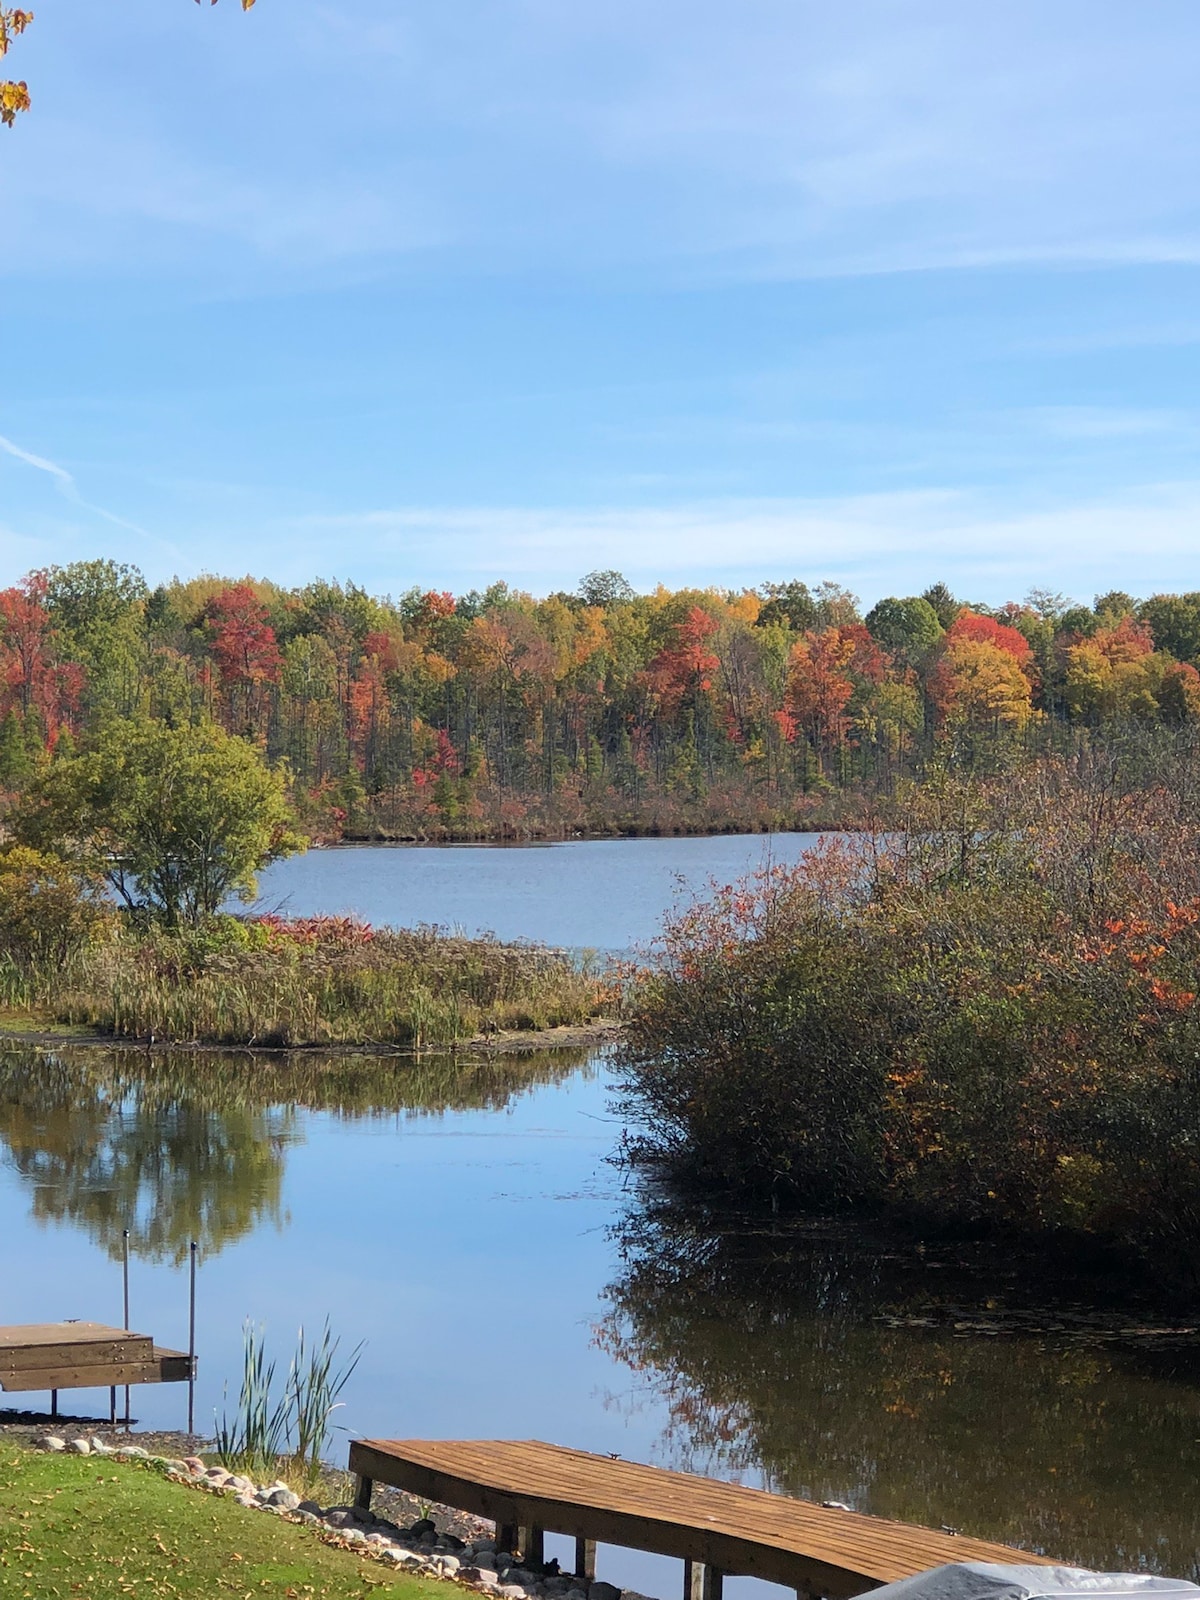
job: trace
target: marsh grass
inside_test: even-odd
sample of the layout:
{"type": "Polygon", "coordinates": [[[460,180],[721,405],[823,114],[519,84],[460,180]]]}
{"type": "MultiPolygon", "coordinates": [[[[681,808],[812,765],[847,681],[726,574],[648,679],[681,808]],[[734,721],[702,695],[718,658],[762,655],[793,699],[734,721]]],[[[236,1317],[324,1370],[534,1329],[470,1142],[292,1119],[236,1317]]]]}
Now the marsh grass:
{"type": "Polygon", "coordinates": [[[243,1374],[237,1409],[232,1419],[224,1412],[216,1426],[215,1439],[218,1457],[227,1470],[243,1472],[257,1480],[277,1476],[308,1491],[321,1475],[323,1455],[331,1440],[333,1412],[342,1404],[338,1398],[359,1362],[363,1345],[358,1344],[343,1363],[337,1364],[340,1340],[332,1335],[327,1318],[319,1337],[309,1344],[303,1326],[299,1329],[296,1348],[279,1394],[275,1391],[276,1361],[267,1357],[262,1330],[247,1319],[243,1331],[243,1374]]]}
{"type": "Polygon", "coordinates": [[[610,984],[591,964],[539,946],[503,943],[492,937],[469,939],[431,928],[378,932],[337,918],[292,925],[272,918],[249,924],[227,919],[204,937],[124,929],[53,966],[0,959],[0,1004],[8,1009],[51,1016],[57,1022],[91,1027],[120,1038],[283,1047],[336,1044],[385,1045],[417,1050],[458,1044],[482,1034],[585,1024],[615,1003],[610,984]]]}

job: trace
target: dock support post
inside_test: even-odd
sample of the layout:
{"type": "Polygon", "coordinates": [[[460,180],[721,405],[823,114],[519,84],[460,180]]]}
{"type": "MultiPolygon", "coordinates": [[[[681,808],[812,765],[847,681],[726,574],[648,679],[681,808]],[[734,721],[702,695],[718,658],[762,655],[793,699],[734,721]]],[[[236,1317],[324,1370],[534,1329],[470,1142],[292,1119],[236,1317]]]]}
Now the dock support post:
{"type": "Polygon", "coordinates": [[[110,1386],[110,1426],[115,1426],[117,1419],[117,1391],[115,1386],[110,1386]]]}
{"type": "Polygon", "coordinates": [[[496,1543],[497,1551],[504,1551],[510,1554],[514,1553],[518,1547],[518,1530],[515,1524],[498,1522],[496,1526],[496,1543]]]}
{"type": "Polygon", "coordinates": [[[373,1479],[362,1475],[356,1475],[356,1490],[353,1505],[364,1510],[369,1509],[373,1488],[373,1479]]]}
{"type": "Polygon", "coordinates": [[[523,1561],[541,1566],[544,1559],[544,1531],[541,1527],[530,1525],[518,1527],[518,1545],[523,1561]]]}
{"type": "Polygon", "coordinates": [[[596,1541],[578,1536],[575,1542],[575,1576],[592,1582],[596,1575],[596,1541]]]}
{"type": "Polygon", "coordinates": [[[194,1406],[196,1361],[195,1344],[197,1241],[192,1240],[190,1244],[189,1303],[188,1388],[188,1435],[194,1434],[194,1406]]]}
{"type": "MultiPolygon", "coordinates": [[[[130,1229],[124,1228],[123,1236],[123,1327],[126,1332],[130,1332],[130,1309],[129,1276],[130,1257],[129,1250],[130,1229]]],[[[130,1405],[130,1385],[124,1385],[124,1424],[127,1432],[131,1424],[130,1405]]]]}
{"type": "Polygon", "coordinates": [[[58,1390],[54,1388],[51,1392],[51,1418],[57,1418],[58,1414],[58,1390]]]}
{"type": "Polygon", "coordinates": [[[684,1563],[684,1587],[683,1600],[722,1600],[724,1575],[722,1570],[701,1562],[686,1559],[684,1563]]]}

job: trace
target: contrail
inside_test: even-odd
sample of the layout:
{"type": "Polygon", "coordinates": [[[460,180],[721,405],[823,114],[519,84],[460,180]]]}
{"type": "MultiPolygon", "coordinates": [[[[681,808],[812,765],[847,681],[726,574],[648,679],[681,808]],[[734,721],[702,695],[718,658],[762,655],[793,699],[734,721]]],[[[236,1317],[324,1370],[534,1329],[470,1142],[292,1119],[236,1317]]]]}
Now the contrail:
{"type": "MultiPolygon", "coordinates": [[[[74,479],[68,471],[55,463],[25,450],[7,437],[0,435],[0,449],[20,461],[38,470],[44,471],[54,477],[63,485],[75,490],[74,479]]],[[[73,497],[78,499],[77,490],[73,497]]]]}
{"type": "Polygon", "coordinates": [[[180,553],[173,545],[122,517],[84,499],[72,474],[58,464],[25,449],[0,433],[0,450],[34,469],[47,473],[55,479],[60,490],[68,500],[80,508],[138,536],[179,558],[180,553]]]}

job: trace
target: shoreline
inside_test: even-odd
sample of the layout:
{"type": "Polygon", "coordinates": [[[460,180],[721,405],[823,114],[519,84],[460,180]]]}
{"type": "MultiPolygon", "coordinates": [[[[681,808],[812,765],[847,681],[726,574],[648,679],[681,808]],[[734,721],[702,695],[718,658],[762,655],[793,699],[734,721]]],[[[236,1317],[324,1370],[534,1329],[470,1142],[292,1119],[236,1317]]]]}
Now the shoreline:
{"type": "Polygon", "coordinates": [[[777,835],[869,832],[874,824],[860,818],[854,820],[814,822],[801,826],[745,826],[674,828],[635,827],[607,830],[572,830],[536,829],[517,835],[492,831],[458,834],[428,834],[380,829],[345,830],[338,838],[326,839],[310,837],[309,849],[380,847],[442,848],[464,847],[514,848],[596,842],[636,842],[646,840],[674,840],[712,838],[757,838],[777,835]]]}
{"type": "Polygon", "coordinates": [[[456,1043],[415,1048],[374,1041],[275,1045],[253,1041],[225,1042],[124,1038],[113,1035],[72,1031],[55,1031],[53,1027],[20,1029],[0,1025],[0,1045],[20,1045],[46,1049],[71,1048],[125,1050],[188,1052],[199,1054],[239,1053],[277,1057],[300,1055],[333,1056],[349,1054],[394,1058],[409,1057],[417,1059],[435,1055],[518,1056],[557,1050],[597,1048],[616,1041],[625,1026],[615,1019],[601,1018],[592,1023],[560,1026],[542,1030],[516,1030],[477,1035],[456,1043]]]}

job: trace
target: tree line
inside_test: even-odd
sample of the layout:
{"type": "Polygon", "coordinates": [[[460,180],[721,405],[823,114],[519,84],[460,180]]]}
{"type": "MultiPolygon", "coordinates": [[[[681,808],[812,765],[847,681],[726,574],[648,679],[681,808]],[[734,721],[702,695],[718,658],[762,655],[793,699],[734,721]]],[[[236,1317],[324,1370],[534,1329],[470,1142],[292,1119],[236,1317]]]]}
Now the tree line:
{"type": "Polygon", "coordinates": [[[865,612],[846,588],[791,580],[738,591],[712,588],[636,593],[618,572],[591,572],[574,591],[535,598],[501,583],[460,595],[412,588],[395,599],[324,579],[292,589],[264,580],[203,577],[151,587],[135,568],[100,559],[34,571],[0,594],[0,791],[19,794],[48,759],[96,740],[107,721],[140,717],[170,725],[211,723],[247,740],[287,772],[292,799],[309,833],[431,837],[786,826],[852,819],[855,805],[948,755],[973,771],[994,768],[1021,754],[1073,749],[1120,726],[1190,724],[1200,713],[1200,592],[1136,599],[1114,590],[1083,606],[1042,590],[998,608],[962,601],[939,583],[918,596],[886,597],[865,612]]]}

